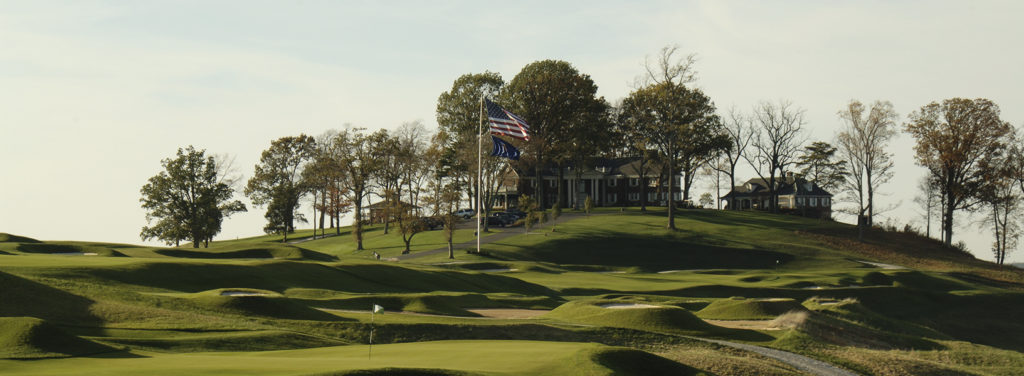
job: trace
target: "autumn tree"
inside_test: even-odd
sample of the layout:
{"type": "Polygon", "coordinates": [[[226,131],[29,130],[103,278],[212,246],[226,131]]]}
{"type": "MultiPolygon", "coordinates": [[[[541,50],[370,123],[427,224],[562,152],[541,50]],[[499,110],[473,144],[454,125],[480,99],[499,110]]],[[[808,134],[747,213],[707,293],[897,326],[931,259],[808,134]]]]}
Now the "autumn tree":
{"type": "Polygon", "coordinates": [[[933,102],[910,114],[905,129],[917,142],[914,148],[917,163],[927,169],[932,177],[938,182],[940,192],[944,197],[943,228],[943,240],[948,247],[952,244],[954,212],[973,208],[980,203],[979,196],[992,169],[1004,154],[1009,145],[1012,126],[1001,120],[998,106],[988,99],[973,99],[953,98],[938,102],[933,102]]]}
{"type": "Polygon", "coordinates": [[[178,245],[181,240],[191,240],[193,248],[198,248],[201,242],[207,243],[220,231],[223,219],[234,213],[247,211],[245,205],[239,201],[230,199],[234,196],[234,189],[226,182],[214,157],[205,155],[205,150],[197,150],[191,145],[184,149],[179,148],[175,157],[161,160],[164,171],[150,178],[140,191],[142,208],[146,210],[147,226],[143,227],[140,235],[143,240],[157,239],[169,245],[178,245]]]}
{"type": "Polygon", "coordinates": [[[771,197],[769,207],[773,213],[778,212],[778,191],[781,186],[780,182],[787,168],[795,162],[804,139],[804,110],[795,107],[790,101],[780,101],[776,103],[764,101],[756,105],[752,113],[752,139],[750,147],[744,157],[755,172],[767,185],[771,197]]]}
{"type": "MultiPolygon", "coordinates": [[[[641,117],[633,114],[626,114],[623,110],[623,101],[620,101],[612,113],[612,118],[615,125],[615,138],[619,140],[623,155],[627,157],[636,159],[636,171],[639,175],[640,187],[640,211],[646,211],[646,201],[648,185],[646,181],[648,176],[653,170],[652,164],[657,161],[657,152],[653,144],[651,135],[647,133],[650,129],[641,117]]],[[[627,201],[623,201],[624,206],[627,201]]]]}
{"type": "Polygon", "coordinates": [[[474,74],[464,74],[454,81],[451,89],[442,93],[437,100],[436,117],[440,133],[444,133],[439,140],[443,142],[448,155],[456,157],[451,161],[448,176],[462,180],[461,188],[465,189],[474,209],[478,209],[482,206],[478,201],[480,197],[477,171],[479,161],[483,161],[483,176],[492,178],[503,165],[502,161],[480,158],[481,148],[478,144],[484,142],[479,138],[482,132],[486,134],[486,129],[481,130],[481,116],[481,98],[497,98],[505,82],[498,73],[486,72],[474,74]]]}
{"type": "Polygon", "coordinates": [[[260,163],[256,165],[254,175],[249,180],[244,192],[256,206],[267,206],[266,218],[268,223],[264,228],[265,233],[282,233],[286,242],[288,233],[294,232],[294,221],[305,221],[304,216],[295,212],[299,207],[301,197],[307,192],[307,188],[303,183],[301,177],[302,170],[315,154],[316,143],[313,137],[304,134],[296,137],[284,137],[273,141],[270,147],[262,153],[260,163]]]}
{"type": "MultiPolygon", "coordinates": [[[[563,196],[564,188],[563,164],[570,158],[571,143],[574,125],[581,125],[582,121],[601,114],[607,106],[602,98],[596,97],[597,86],[589,75],[583,74],[566,61],[545,60],[531,63],[524,67],[506,86],[499,97],[506,109],[526,120],[530,127],[530,141],[522,143],[524,154],[535,166],[535,176],[537,183],[537,201],[540,208],[548,207],[546,188],[542,178],[542,172],[548,165],[555,164],[558,168],[557,202],[563,196]]],[[[598,137],[607,130],[597,129],[598,137]]]]}
{"type": "MultiPolygon", "coordinates": [[[[672,195],[675,185],[674,175],[678,168],[683,171],[683,200],[688,199],[688,191],[697,167],[720,150],[729,146],[728,139],[720,130],[721,123],[715,112],[715,108],[711,100],[698,89],[692,89],[671,82],[667,82],[635,90],[623,102],[623,116],[650,127],[651,142],[655,145],[666,166],[668,194],[672,195]]],[[[668,221],[667,228],[675,229],[674,216],[675,198],[668,199],[668,221]]]]}
{"type": "Polygon", "coordinates": [[[354,212],[354,218],[351,232],[356,242],[356,250],[363,250],[363,229],[364,221],[362,215],[363,202],[371,191],[373,179],[378,170],[376,146],[382,144],[388,135],[382,131],[368,135],[364,134],[362,128],[347,128],[334,137],[332,151],[337,157],[338,167],[341,171],[343,184],[347,187],[346,198],[350,203],[354,212]]]}

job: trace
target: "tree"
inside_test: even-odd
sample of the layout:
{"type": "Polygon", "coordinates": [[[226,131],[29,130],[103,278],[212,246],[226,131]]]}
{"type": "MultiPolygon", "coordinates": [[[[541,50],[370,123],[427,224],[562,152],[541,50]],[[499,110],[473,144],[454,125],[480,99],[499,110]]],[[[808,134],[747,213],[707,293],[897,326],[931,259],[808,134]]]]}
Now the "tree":
{"type": "MultiPolygon", "coordinates": [[[[474,209],[480,209],[479,202],[477,164],[481,160],[479,147],[481,130],[481,99],[485,97],[497,97],[505,83],[499,73],[489,72],[462,75],[454,81],[451,89],[441,94],[438,99],[436,115],[440,133],[444,133],[445,146],[456,159],[456,167],[448,171],[449,175],[463,180],[464,184],[459,185],[466,190],[474,209]]],[[[497,160],[488,159],[482,167],[484,176],[494,176],[501,167],[497,160]]]]}
{"type": "Polygon", "coordinates": [[[846,160],[834,160],[837,149],[826,142],[817,141],[805,147],[803,152],[796,162],[796,167],[802,168],[800,174],[809,180],[814,182],[819,186],[827,191],[831,192],[841,184],[847,173],[846,164],[846,160]]]}
{"type": "Polygon", "coordinates": [[[776,103],[764,101],[754,107],[752,118],[752,140],[751,149],[744,156],[755,172],[766,183],[771,197],[769,205],[772,213],[778,212],[778,190],[780,186],[777,181],[783,174],[788,166],[794,163],[803,140],[804,110],[794,107],[791,102],[783,101],[776,103]]]}
{"type": "MultiPolygon", "coordinates": [[[[754,133],[749,119],[734,108],[730,109],[728,117],[725,119],[723,128],[727,134],[732,146],[723,151],[722,156],[724,157],[725,163],[716,164],[713,168],[728,175],[730,183],[729,188],[731,190],[736,188],[736,166],[745,153],[752,139],[754,133]]],[[[734,202],[729,202],[729,209],[737,211],[738,207],[734,202]]]]}
{"type": "Polygon", "coordinates": [[[931,226],[933,214],[935,214],[937,210],[941,213],[939,205],[941,200],[939,196],[937,182],[929,176],[925,176],[921,178],[918,184],[919,195],[914,198],[914,202],[917,203],[922,211],[921,215],[925,222],[926,236],[931,238],[931,226]]]}
{"type": "Polygon", "coordinates": [[[179,148],[175,158],[168,158],[161,161],[164,171],[150,178],[140,191],[142,207],[147,211],[146,217],[148,226],[143,227],[140,235],[143,240],[155,238],[169,245],[179,245],[181,240],[191,240],[193,248],[198,248],[201,241],[207,243],[220,231],[223,219],[237,212],[243,212],[247,210],[244,204],[237,200],[231,201],[235,191],[219,172],[222,171],[213,156],[206,156],[204,150],[197,150],[191,145],[184,149],[179,148]]]}
{"type": "Polygon", "coordinates": [[[873,218],[877,212],[874,197],[880,186],[891,179],[893,163],[890,159],[891,154],[886,151],[887,144],[896,134],[896,122],[899,118],[889,101],[875,101],[868,110],[860,101],[853,100],[838,114],[845,124],[836,139],[841,150],[840,154],[850,167],[850,174],[846,176],[844,186],[848,191],[851,198],[856,194],[858,206],[858,225],[870,228],[873,224],[873,218]]]}
{"type": "Polygon", "coordinates": [[[940,192],[943,196],[943,241],[949,247],[952,243],[954,212],[971,209],[979,203],[978,197],[986,177],[991,175],[991,169],[1007,149],[1012,128],[1010,124],[1001,120],[998,106],[988,99],[975,99],[951,98],[940,103],[933,102],[910,114],[905,130],[918,141],[914,148],[917,163],[927,169],[931,175],[939,184],[940,192]]]}
{"type": "Polygon", "coordinates": [[[525,213],[524,222],[524,228],[526,233],[530,233],[529,232],[534,222],[538,204],[531,196],[527,195],[521,195],[518,200],[518,208],[525,213]]]}
{"type": "Polygon", "coordinates": [[[381,129],[374,135],[380,135],[372,147],[376,171],[373,175],[377,190],[376,195],[384,200],[383,213],[384,234],[388,234],[394,214],[391,209],[395,207],[395,202],[400,200],[400,184],[402,168],[400,158],[401,148],[398,140],[390,135],[387,130],[381,129]]]}
{"type": "Polygon", "coordinates": [[[301,176],[303,168],[315,156],[316,142],[312,137],[303,134],[296,137],[283,137],[272,142],[270,147],[262,153],[260,163],[255,166],[254,176],[250,178],[244,192],[256,206],[267,206],[266,218],[269,223],[263,228],[266,233],[282,233],[286,242],[288,233],[294,232],[294,224],[296,220],[305,222],[304,216],[296,213],[302,196],[306,193],[308,188],[304,185],[301,176]]]}
{"type": "MultiPolygon", "coordinates": [[[[665,171],[669,196],[673,192],[675,184],[675,173],[680,165],[684,176],[683,199],[687,201],[689,188],[692,183],[697,167],[718,153],[720,149],[728,147],[729,142],[725,135],[719,131],[721,123],[715,113],[715,108],[711,100],[698,89],[691,89],[669,82],[635,90],[623,102],[623,116],[633,121],[645,124],[650,128],[651,141],[656,147],[667,168],[665,171]]],[[[674,218],[675,198],[669,198],[668,223],[666,228],[675,229],[674,218]]]]}
{"type": "MultiPolygon", "coordinates": [[[[508,110],[525,119],[530,126],[530,140],[522,144],[524,155],[535,165],[535,176],[537,183],[537,202],[542,209],[547,207],[547,199],[542,177],[543,170],[553,162],[558,166],[558,193],[556,197],[561,197],[564,190],[562,165],[570,156],[570,148],[574,124],[579,125],[581,121],[600,116],[607,106],[601,98],[596,97],[597,87],[589,75],[583,74],[566,61],[545,60],[531,63],[524,67],[503,90],[500,97],[508,110]]],[[[596,130],[599,134],[605,131],[596,130]]]]}
{"type": "Polygon", "coordinates": [[[1016,248],[1021,229],[1018,214],[1022,197],[1017,188],[1011,159],[1018,156],[1004,154],[985,175],[985,181],[978,198],[988,207],[990,214],[988,224],[992,226],[995,240],[992,249],[996,263],[1000,265],[1004,264],[1007,253],[1016,248]]]}
{"type": "Polygon", "coordinates": [[[647,175],[652,171],[652,163],[657,160],[657,153],[652,144],[651,137],[647,132],[651,130],[640,116],[635,116],[631,114],[627,116],[623,110],[623,101],[615,109],[613,117],[614,121],[616,138],[621,139],[624,154],[628,157],[637,158],[637,171],[640,183],[640,211],[646,211],[647,183],[647,175]]]}
{"type": "Polygon", "coordinates": [[[332,151],[337,158],[338,167],[342,173],[342,179],[347,189],[347,198],[354,210],[354,219],[352,227],[352,233],[355,240],[357,250],[363,250],[363,226],[362,209],[363,201],[371,191],[372,185],[372,180],[379,169],[377,148],[386,141],[387,136],[386,131],[382,130],[370,135],[365,135],[360,128],[347,128],[334,137],[332,151]]]}
{"type": "Polygon", "coordinates": [[[700,196],[699,203],[701,207],[706,208],[707,208],[714,204],[715,199],[713,197],[711,193],[707,192],[705,192],[700,196]]]}

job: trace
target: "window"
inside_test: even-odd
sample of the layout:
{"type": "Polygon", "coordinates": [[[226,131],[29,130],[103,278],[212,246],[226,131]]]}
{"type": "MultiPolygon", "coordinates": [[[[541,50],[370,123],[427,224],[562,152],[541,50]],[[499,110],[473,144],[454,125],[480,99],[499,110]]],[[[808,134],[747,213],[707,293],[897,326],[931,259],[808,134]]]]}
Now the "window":
{"type": "Polygon", "coordinates": [[[655,201],[657,198],[657,192],[648,192],[647,202],[648,201],[655,201]]]}
{"type": "Polygon", "coordinates": [[[629,196],[628,195],[630,201],[639,201],[640,199],[640,193],[630,193],[629,196]]]}
{"type": "Polygon", "coordinates": [[[797,203],[799,206],[803,206],[804,204],[804,198],[802,197],[798,197],[797,199],[797,203]]]}
{"type": "Polygon", "coordinates": [[[637,178],[630,178],[629,181],[629,185],[634,187],[639,185],[639,179],[637,178]]]}
{"type": "Polygon", "coordinates": [[[675,192],[673,195],[673,200],[678,201],[682,199],[682,195],[681,192],[675,192]]]}
{"type": "Polygon", "coordinates": [[[814,207],[817,206],[817,199],[816,197],[812,197],[811,199],[810,197],[810,206],[814,207]]]}
{"type": "Polygon", "coordinates": [[[617,200],[617,195],[613,194],[608,194],[607,197],[606,202],[609,203],[615,203],[617,200]]]}
{"type": "Polygon", "coordinates": [[[617,184],[617,179],[613,178],[607,180],[607,186],[611,187],[615,187],[617,184]]]}
{"type": "Polygon", "coordinates": [[[830,199],[828,198],[822,198],[822,205],[825,206],[829,206],[830,204],[830,199]]]}
{"type": "Polygon", "coordinates": [[[557,187],[557,181],[558,180],[553,179],[549,180],[549,187],[557,187]]]}
{"type": "Polygon", "coordinates": [[[538,181],[530,179],[531,187],[536,188],[537,184],[537,182],[538,181]]]}

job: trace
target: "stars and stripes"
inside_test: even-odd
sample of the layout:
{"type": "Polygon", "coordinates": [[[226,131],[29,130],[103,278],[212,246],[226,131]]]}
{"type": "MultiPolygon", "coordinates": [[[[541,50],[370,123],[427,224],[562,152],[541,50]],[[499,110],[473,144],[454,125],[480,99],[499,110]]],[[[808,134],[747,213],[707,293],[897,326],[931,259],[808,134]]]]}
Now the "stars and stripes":
{"type": "Polygon", "coordinates": [[[529,140],[529,126],[523,119],[514,114],[505,110],[498,105],[485,98],[485,102],[487,110],[490,133],[496,135],[503,135],[522,140],[529,140]]]}
{"type": "Polygon", "coordinates": [[[493,148],[491,155],[496,156],[508,158],[514,160],[518,160],[520,156],[520,151],[513,146],[509,143],[499,138],[492,135],[493,148]]]}

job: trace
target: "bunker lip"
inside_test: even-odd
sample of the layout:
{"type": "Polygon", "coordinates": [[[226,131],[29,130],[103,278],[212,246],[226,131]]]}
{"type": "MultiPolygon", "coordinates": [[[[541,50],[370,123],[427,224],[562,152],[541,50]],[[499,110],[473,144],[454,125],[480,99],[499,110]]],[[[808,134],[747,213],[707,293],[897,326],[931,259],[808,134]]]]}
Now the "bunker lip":
{"type": "Polygon", "coordinates": [[[245,291],[233,290],[227,290],[220,293],[221,296],[238,296],[242,297],[247,296],[267,296],[270,294],[265,293],[245,291]]]}
{"type": "Polygon", "coordinates": [[[62,252],[58,253],[51,253],[51,255],[70,256],[97,256],[98,254],[99,253],[91,252],[62,252]]]}
{"type": "Polygon", "coordinates": [[[620,303],[612,303],[600,305],[600,307],[608,309],[642,309],[657,308],[661,308],[660,306],[647,304],[642,304],[632,303],[628,304],[620,303]]]}

